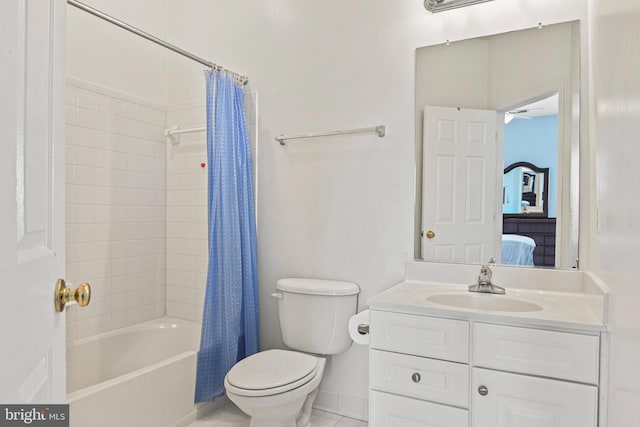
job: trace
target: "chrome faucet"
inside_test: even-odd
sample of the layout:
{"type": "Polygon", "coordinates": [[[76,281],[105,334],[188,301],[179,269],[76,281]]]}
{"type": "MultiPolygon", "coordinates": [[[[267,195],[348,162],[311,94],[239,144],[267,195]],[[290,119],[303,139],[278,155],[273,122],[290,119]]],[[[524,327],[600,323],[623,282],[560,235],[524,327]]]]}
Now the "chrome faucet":
{"type": "Polygon", "coordinates": [[[481,268],[477,284],[470,285],[468,289],[471,292],[475,292],[497,294],[505,294],[505,289],[492,283],[492,273],[491,269],[489,265],[482,265],[481,268]]]}

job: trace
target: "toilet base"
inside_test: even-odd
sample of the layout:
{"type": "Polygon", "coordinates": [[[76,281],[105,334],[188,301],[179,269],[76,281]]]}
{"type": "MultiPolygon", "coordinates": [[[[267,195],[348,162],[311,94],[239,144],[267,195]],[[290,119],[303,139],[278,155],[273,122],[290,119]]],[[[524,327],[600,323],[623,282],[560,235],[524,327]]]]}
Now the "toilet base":
{"type": "MultiPolygon", "coordinates": [[[[275,407],[265,408],[248,408],[241,405],[236,405],[251,417],[249,427],[309,427],[312,404],[317,394],[317,390],[306,396],[301,396],[293,401],[275,407]]],[[[237,404],[238,403],[237,396],[228,394],[228,397],[237,404]]]]}
{"type": "Polygon", "coordinates": [[[318,392],[317,387],[313,392],[308,395],[306,400],[303,406],[301,411],[297,417],[296,422],[296,427],[310,427],[310,421],[313,403],[316,399],[318,392]]]}
{"type": "Polygon", "coordinates": [[[250,427],[310,427],[310,421],[313,403],[317,397],[319,384],[321,380],[326,360],[319,357],[317,375],[308,383],[288,392],[270,396],[254,397],[243,396],[227,391],[227,396],[241,410],[251,417],[250,427]]]}

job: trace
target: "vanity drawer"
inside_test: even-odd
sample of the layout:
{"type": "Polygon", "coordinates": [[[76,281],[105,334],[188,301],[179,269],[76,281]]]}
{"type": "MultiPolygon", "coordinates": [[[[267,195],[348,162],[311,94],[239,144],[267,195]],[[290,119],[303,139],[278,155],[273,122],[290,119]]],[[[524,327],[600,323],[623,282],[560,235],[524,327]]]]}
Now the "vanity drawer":
{"type": "Polygon", "coordinates": [[[599,364],[599,337],[594,336],[532,329],[476,323],[474,329],[473,364],[477,366],[521,373],[531,374],[589,383],[598,384],[599,364]]]}
{"type": "Polygon", "coordinates": [[[468,363],[468,345],[469,325],[467,321],[454,320],[371,310],[370,317],[370,348],[390,351],[447,360],[464,363],[468,363]]]}
{"type": "Polygon", "coordinates": [[[468,397],[469,369],[468,365],[376,350],[370,350],[370,387],[374,389],[461,407],[468,407],[468,397]]]}
{"type": "Polygon", "coordinates": [[[447,406],[389,394],[372,390],[369,396],[370,409],[369,422],[369,427],[469,427],[469,418],[467,410],[447,406]]]}

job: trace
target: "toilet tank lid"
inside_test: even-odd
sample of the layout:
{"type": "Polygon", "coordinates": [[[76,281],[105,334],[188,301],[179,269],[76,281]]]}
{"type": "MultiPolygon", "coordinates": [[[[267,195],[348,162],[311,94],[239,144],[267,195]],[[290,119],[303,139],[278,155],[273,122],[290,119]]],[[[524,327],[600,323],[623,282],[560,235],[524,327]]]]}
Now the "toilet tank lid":
{"type": "Polygon", "coordinates": [[[358,294],[360,290],[357,284],[352,282],[332,280],[305,278],[282,278],[277,281],[276,289],[281,291],[305,294],[342,296],[345,295],[353,295],[358,294]]]}

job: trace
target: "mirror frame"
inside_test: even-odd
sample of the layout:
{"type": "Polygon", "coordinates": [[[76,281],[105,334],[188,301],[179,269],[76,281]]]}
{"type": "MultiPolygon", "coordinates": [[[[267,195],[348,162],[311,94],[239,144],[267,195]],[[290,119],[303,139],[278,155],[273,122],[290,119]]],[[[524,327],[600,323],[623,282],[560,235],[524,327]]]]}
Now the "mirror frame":
{"type": "Polygon", "coordinates": [[[505,168],[503,172],[503,175],[518,167],[526,167],[536,172],[544,174],[543,193],[542,202],[543,200],[543,212],[519,213],[509,213],[507,214],[503,213],[503,218],[548,218],[548,208],[549,174],[549,168],[541,168],[529,162],[522,161],[513,163],[505,168]]]}

